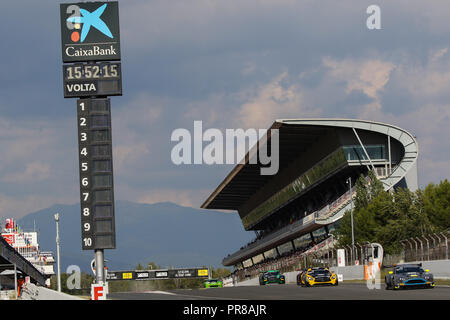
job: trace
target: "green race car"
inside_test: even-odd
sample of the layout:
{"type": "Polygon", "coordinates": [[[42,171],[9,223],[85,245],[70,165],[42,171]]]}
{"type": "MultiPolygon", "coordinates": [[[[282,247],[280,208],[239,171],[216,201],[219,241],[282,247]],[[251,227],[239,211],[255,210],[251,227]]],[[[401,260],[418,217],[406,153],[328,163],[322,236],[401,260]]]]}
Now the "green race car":
{"type": "Polygon", "coordinates": [[[259,279],[259,283],[260,285],[264,285],[270,283],[275,283],[284,284],[285,282],[285,276],[281,274],[280,273],[278,270],[270,270],[265,272],[264,272],[260,275],[259,279]]]}
{"type": "Polygon", "coordinates": [[[222,288],[223,286],[223,282],[221,280],[217,279],[209,279],[205,281],[204,282],[204,287],[207,288],[217,287],[222,288]]]}

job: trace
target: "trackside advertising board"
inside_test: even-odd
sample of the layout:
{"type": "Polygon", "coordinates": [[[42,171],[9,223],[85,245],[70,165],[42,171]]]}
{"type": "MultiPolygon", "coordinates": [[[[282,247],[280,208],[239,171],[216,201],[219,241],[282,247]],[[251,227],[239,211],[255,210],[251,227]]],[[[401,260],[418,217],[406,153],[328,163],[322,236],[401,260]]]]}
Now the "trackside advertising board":
{"type": "Polygon", "coordinates": [[[61,28],[62,54],[63,62],[103,61],[109,61],[120,60],[120,43],[119,12],[117,0],[109,2],[64,3],[60,5],[61,28]]]}
{"type": "Polygon", "coordinates": [[[107,278],[108,281],[119,280],[150,280],[165,279],[188,278],[208,278],[209,274],[208,269],[202,268],[190,268],[188,269],[163,269],[159,270],[121,271],[108,271],[107,278]]]}

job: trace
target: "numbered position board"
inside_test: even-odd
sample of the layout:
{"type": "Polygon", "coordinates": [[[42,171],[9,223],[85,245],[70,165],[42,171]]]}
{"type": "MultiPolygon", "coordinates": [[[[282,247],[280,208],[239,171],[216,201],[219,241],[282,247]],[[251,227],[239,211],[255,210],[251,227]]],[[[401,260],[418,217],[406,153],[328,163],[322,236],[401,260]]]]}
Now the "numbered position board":
{"type": "Polygon", "coordinates": [[[82,250],[109,249],[114,249],[116,245],[115,232],[113,178],[110,99],[81,99],[77,101],[79,156],[80,196],[81,211],[82,245],[82,250]]]}

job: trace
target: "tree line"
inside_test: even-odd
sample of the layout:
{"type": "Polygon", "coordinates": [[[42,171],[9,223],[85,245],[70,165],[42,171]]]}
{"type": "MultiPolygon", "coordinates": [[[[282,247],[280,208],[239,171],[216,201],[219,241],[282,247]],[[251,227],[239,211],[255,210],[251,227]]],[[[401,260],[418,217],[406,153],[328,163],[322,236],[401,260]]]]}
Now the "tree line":
{"type": "MultiPolygon", "coordinates": [[[[400,188],[390,191],[385,191],[382,182],[377,179],[374,173],[369,171],[369,182],[361,175],[355,182],[356,196],[353,202],[354,206],[353,214],[355,243],[376,242],[383,246],[385,253],[392,254],[399,253],[402,248],[400,241],[405,239],[443,231],[450,228],[450,182],[446,179],[437,184],[430,183],[423,189],[413,192],[405,188],[400,188]]],[[[351,245],[351,218],[350,211],[347,211],[337,226],[335,233],[338,239],[338,246],[351,245]]]]}

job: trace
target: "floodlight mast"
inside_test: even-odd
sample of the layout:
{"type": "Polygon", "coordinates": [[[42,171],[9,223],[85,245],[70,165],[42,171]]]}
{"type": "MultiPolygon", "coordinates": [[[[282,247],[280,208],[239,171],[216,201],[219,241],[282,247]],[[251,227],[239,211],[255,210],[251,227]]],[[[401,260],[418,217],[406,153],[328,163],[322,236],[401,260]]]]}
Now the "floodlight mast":
{"type": "Polygon", "coordinates": [[[57,288],[58,292],[61,292],[61,280],[60,261],[60,246],[59,227],[59,213],[55,213],[54,217],[56,224],[56,234],[57,254],[57,288]]]}

